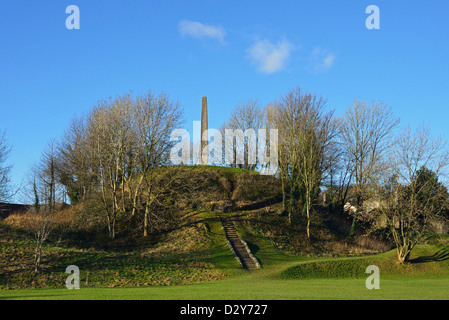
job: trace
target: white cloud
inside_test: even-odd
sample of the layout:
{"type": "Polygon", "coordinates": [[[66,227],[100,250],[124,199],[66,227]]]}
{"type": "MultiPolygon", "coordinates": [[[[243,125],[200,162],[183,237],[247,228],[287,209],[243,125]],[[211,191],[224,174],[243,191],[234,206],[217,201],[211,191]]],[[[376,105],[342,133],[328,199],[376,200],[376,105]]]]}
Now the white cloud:
{"type": "Polygon", "coordinates": [[[280,71],[284,69],[287,61],[288,60],[293,49],[293,45],[287,41],[282,41],[275,45],[267,40],[259,40],[252,46],[247,50],[249,55],[253,63],[257,65],[257,70],[262,73],[269,74],[275,73],[280,71]]]}
{"type": "Polygon", "coordinates": [[[316,73],[321,73],[327,71],[333,66],[336,59],[336,55],[318,47],[315,47],[312,52],[310,56],[310,65],[309,65],[312,71],[316,73]]]}
{"type": "Polygon", "coordinates": [[[197,38],[208,38],[217,40],[224,44],[224,39],[226,35],[226,31],[220,26],[215,26],[209,25],[194,21],[184,20],[179,23],[179,31],[182,36],[191,36],[197,38]]]}
{"type": "Polygon", "coordinates": [[[332,66],[336,58],[336,56],[332,54],[328,54],[324,59],[323,61],[323,65],[326,69],[330,69],[332,66]]]}

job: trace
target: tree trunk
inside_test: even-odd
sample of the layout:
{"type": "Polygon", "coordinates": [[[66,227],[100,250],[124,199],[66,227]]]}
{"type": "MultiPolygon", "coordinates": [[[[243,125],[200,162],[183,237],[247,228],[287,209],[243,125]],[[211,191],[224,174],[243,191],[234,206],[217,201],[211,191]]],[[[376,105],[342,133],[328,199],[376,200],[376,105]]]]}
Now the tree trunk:
{"type": "Polygon", "coordinates": [[[398,250],[398,261],[402,264],[404,264],[408,262],[410,258],[410,253],[412,253],[408,250],[404,250],[403,248],[400,250],[398,250]]]}
{"type": "Polygon", "coordinates": [[[38,273],[40,269],[41,258],[42,254],[42,244],[41,240],[38,235],[38,239],[36,240],[35,257],[34,262],[35,272],[38,273]]]}
{"type": "Polygon", "coordinates": [[[350,240],[351,239],[353,239],[355,235],[356,219],[358,211],[361,206],[361,196],[359,195],[357,196],[356,205],[356,210],[353,214],[353,219],[349,235],[350,240]]]}
{"type": "MultiPolygon", "coordinates": [[[[144,170],[141,175],[139,182],[132,197],[133,198],[132,200],[133,206],[131,216],[134,217],[137,209],[137,201],[139,196],[139,192],[141,188],[141,186],[143,182],[144,175],[146,175],[146,171],[144,170]]],[[[131,189],[130,187],[130,194],[132,194],[131,189]]]]}
{"type": "Polygon", "coordinates": [[[288,213],[288,218],[290,226],[292,223],[292,219],[294,207],[295,200],[294,197],[294,186],[291,187],[290,197],[288,213]]]}
{"type": "Polygon", "coordinates": [[[356,221],[356,212],[354,212],[354,214],[350,230],[349,237],[350,239],[354,238],[355,229],[356,221]]]}
{"type": "Polygon", "coordinates": [[[310,207],[308,203],[306,208],[307,216],[307,237],[310,242],[310,207]]]}
{"type": "Polygon", "coordinates": [[[148,202],[145,207],[144,222],[144,237],[147,237],[148,235],[148,226],[149,210],[150,210],[149,207],[148,202]]]}
{"type": "Polygon", "coordinates": [[[285,180],[282,174],[281,173],[281,178],[282,194],[283,212],[285,213],[287,210],[287,198],[285,184],[285,180]]]}

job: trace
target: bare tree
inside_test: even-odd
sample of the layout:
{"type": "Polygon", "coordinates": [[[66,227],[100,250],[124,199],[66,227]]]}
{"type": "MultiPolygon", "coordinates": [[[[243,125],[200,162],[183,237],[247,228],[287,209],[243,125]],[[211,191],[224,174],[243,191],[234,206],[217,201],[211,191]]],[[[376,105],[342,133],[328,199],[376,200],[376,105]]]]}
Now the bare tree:
{"type": "Polygon", "coordinates": [[[45,211],[36,212],[32,218],[32,224],[31,229],[33,233],[35,238],[34,259],[34,271],[39,272],[41,268],[42,258],[42,253],[43,245],[50,235],[52,231],[53,227],[53,222],[49,212],[45,211]]]}
{"type": "Polygon", "coordinates": [[[296,196],[301,200],[302,208],[307,218],[307,236],[310,240],[310,226],[313,200],[318,196],[328,161],[327,160],[332,141],[337,131],[337,126],[332,113],[325,111],[326,99],[308,93],[303,93],[300,89],[296,88],[283,97],[279,103],[274,105],[273,111],[269,112],[269,117],[279,131],[279,166],[281,170],[281,181],[290,180],[290,198],[289,221],[291,217],[296,196]]]}
{"type": "Polygon", "coordinates": [[[87,131],[87,117],[74,118],[69,128],[65,133],[61,142],[58,146],[57,167],[58,178],[63,186],[64,185],[71,204],[75,204],[81,201],[84,201],[92,197],[95,193],[98,180],[98,164],[92,154],[93,148],[90,148],[89,141],[89,134],[87,131]]]}
{"type": "Polygon", "coordinates": [[[327,150],[335,134],[335,123],[332,118],[332,114],[323,115],[319,114],[320,110],[315,110],[319,112],[311,115],[306,126],[303,130],[303,137],[300,138],[300,144],[302,163],[299,178],[303,187],[305,203],[305,208],[307,219],[307,236],[310,241],[310,228],[312,204],[315,199],[318,195],[320,191],[320,187],[326,167],[326,162],[327,150]]]}
{"type": "MultiPolygon", "coordinates": [[[[274,103],[271,103],[266,106],[265,111],[267,128],[272,129],[277,129],[280,136],[278,138],[278,175],[281,181],[283,210],[284,212],[288,211],[289,217],[289,221],[291,224],[291,217],[293,206],[288,204],[288,189],[293,190],[294,181],[293,176],[290,175],[290,159],[295,155],[290,156],[289,146],[287,136],[288,138],[288,130],[283,126],[279,126],[281,119],[279,112],[278,102],[274,103]]],[[[292,196],[291,199],[295,199],[292,196]]]]}
{"type": "Polygon", "coordinates": [[[345,151],[345,156],[346,160],[353,168],[352,174],[353,182],[353,190],[356,198],[355,203],[356,212],[354,215],[350,233],[351,238],[354,234],[357,216],[361,213],[363,201],[368,198],[371,188],[382,173],[384,168],[384,158],[393,143],[392,135],[395,128],[399,123],[399,120],[394,117],[390,109],[381,103],[374,103],[368,104],[361,100],[357,100],[346,112],[341,123],[340,133],[341,142],[345,151]]]}
{"type": "Polygon", "coordinates": [[[145,95],[137,98],[134,109],[134,127],[136,139],[135,159],[136,170],[139,175],[129,180],[130,192],[132,199],[132,215],[136,214],[138,198],[145,202],[143,219],[144,223],[144,236],[147,236],[153,202],[157,199],[154,186],[156,175],[155,168],[169,164],[169,160],[170,150],[174,143],[170,141],[170,134],[182,124],[182,111],[178,103],[171,101],[167,95],[163,94],[155,96],[150,92],[145,95]],[[145,197],[141,193],[145,190],[145,197]]]}
{"type": "Polygon", "coordinates": [[[400,136],[392,154],[389,173],[386,183],[378,189],[378,210],[374,210],[373,216],[379,221],[384,221],[396,245],[398,260],[402,263],[407,262],[413,249],[425,239],[430,226],[441,218],[441,214],[447,207],[449,194],[446,187],[438,180],[445,175],[449,162],[449,153],[446,148],[446,142],[440,138],[436,139],[432,138],[427,128],[422,127],[413,132],[409,129],[405,130],[400,136]]]}
{"type": "Polygon", "coordinates": [[[278,149],[278,158],[279,176],[282,184],[283,202],[283,209],[288,212],[288,217],[289,223],[292,223],[292,218],[295,207],[295,203],[298,199],[299,177],[298,179],[299,168],[298,147],[296,141],[298,135],[296,122],[299,118],[298,112],[299,110],[293,107],[293,104],[283,101],[270,104],[267,108],[267,122],[269,127],[278,129],[278,149]]]}
{"type": "Polygon", "coordinates": [[[100,191],[100,195],[105,213],[110,237],[114,239],[116,235],[116,227],[117,217],[119,213],[124,213],[124,200],[125,196],[124,187],[125,176],[127,172],[128,158],[130,152],[133,145],[132,117],[131,108],[132,103],[130,94],[110,100],[109,103],[105,102],[99,104],[92,112],[88,120],[88,131],[91,149],[90,154],[98,166],[98,179],[100,191]]]}
{"type": "Polygon", "coordinates": [[[174,102],[165,94],[155,95],[150,92],[145,95],[136,97],[131,93],[99,102],[86,116],[75,119],[60,145],[57,164],[58,177],[66,188],[71,200],[75,202],[84,200],[88,197],[100,200],[103,210],[110,237],[115,239],[117,219],[121,216],[133,219],[139,218],[141,214],[146,236],[151,201],[149,195],[153,194],[154,169],[169,164],[170,151],[174,142],[170,141],[171,132],[182,123],[182,111],[178,103],[174,102]]]}
{"type": "Polygon", "coordinates": [[[0,132],[0,202],[6,202],[10,200],[12,196],[11,187],[10,182],[11,184],[10,176],[11,170],[11,166],[4,165],[7,159],[11,150],[6,140],[5,132],[0,132]]]}
{"type": "Polygon", "coordinates": [[[350,184],[352,179],[353,169],[351,163],[345,160],[344,150],[338,140],[334,139],[331,143],[326,159],[325,182],[326,190],[323,201],[328,205],[329,211],[332,212],[336,208],[343,209],[349,194],[350,184]]]}
{"type": "Polygon", "coordinates": [[[55,141],[51,141],[47,146],[43,153],[40,161],[31,168],[27,177],[28,181],[26,186],[23,190],[24,201],[33,204],[29,211],[29,228],[33,233],[35,238],[34,257],[34,268],[35,272],[39,272],[41,267],[42,259],[42,250],[44,244],[54,229],[54,215],[61,207],[63,199],[63,191],[57,180],[56,165],[57,158],[55,141]]]}

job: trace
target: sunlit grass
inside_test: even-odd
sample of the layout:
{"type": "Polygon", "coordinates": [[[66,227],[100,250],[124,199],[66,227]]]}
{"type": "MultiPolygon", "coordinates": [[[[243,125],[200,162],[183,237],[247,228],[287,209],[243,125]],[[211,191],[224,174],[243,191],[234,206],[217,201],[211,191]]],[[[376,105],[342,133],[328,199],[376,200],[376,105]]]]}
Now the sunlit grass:
{"type": "Polygon", "coordinates": [[[380,280],[380,290],[370,290],[366,288],[364,279],[345,279],[282,280],[264,279],[257,277],[245,276],[232,279],[200,284],[160,287],[130,288],[83,288],[79,290],[55,289],[0,291],[0,299],[77,299],[81,300],[98,299],[127,299],[138,300],[142,299],[157,300],[262,300],[331,299],[345,300],[358,299],[366,300],[377,299],[399,300],[404,299],[410,300],[417,299],[449,299],[449,278],[431,279],[415,279],[401,278],[380,280]]]}
{"type": "MultiPolygon", "coordinates": [[[[224,231],[216,212],[204,211],[197,215],[203,234],[196,239],[186,230],[181,230],[168,241],[174,246],[160,249],[164,254],[160,255],[159,251],[132,253],[87,252],[78,250],[49,247],[47,251],[54,255],[61,266],[73,264],[73,260],[80,265],[81,275],[81,288],[77,290],[64,289],[65,274],[62,266],[57,278],[46,279],[59,284],[59,289],[0,290],[0,299],[78,299],[83,300],[100,299],[197,300],[254,300],[339,299],[344,300],[361,299],[365,300],[376,299],[398,300],[403,299],[449,299],[449,260],[440,258],[445,256],[438,253],[448,249],[446,238],[434,240],[431,244],[417,247],[413,253],[414,263],[403,265],[397,264],[394,250],[386,253],[356,257],[312,257],[287,255],[274,247],[268,240],[245,229],[244,225],[236,224],[239,232],[263,267],[259,270],[249,271],[243,270],[226,244],[224,231]],[[366,288],[365,281],[368,276],[365,272],[366,266],[376,264],[380,269],[380,290],[370,290],[366,288]],[[195,252],[195,259],[189,259],[190,249],[185,252],[175,249],[182,245],[191,245],[194,249],[196,244],[189,241],[207,241],[195,252]],[[115,279],[124,279],[115,283],[118,287],[108,289],[105,285],[115,279]],[[87,282],[86,272],[90,274],[87,282]]],[[[6,258],[11,256],[10,249],[18,259],[27,252],[27,241],[19,238],[12,243],[1,243],[1,252],[6,258]]]]}

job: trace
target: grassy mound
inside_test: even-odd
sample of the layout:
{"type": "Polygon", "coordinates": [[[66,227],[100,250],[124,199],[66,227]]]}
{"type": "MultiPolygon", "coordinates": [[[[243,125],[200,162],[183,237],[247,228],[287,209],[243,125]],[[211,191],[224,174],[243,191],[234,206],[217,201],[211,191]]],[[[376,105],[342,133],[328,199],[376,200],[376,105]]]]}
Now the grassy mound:
{"type": "MultiPolygon", "coordinates": [[[[209,288],[210,282],[225,279],[216,285],[216,297],[222,297],[223,289],[229,290],[229,294],[235,294],[235,288],[240,288],[241,297],[253,297],[254,291],[251,286],[261,286],[262,298],[270,298],[272,294],[270,283],[279,287],[279,297],[296,297],[298,279],[320,280],[357,281],[357,287],[361,279],[367,277],[365,270],[371,264],[379,267],[382,278],[449,278],[449,238],[434,239],[414,250],[411,263],[404,265],[397,264],[394,250],[379,254],[385,251],[382,243],[376,243],[369,239],[369,246],[362,243],[352,244],[345,242],[345,235],[339,233],[327,211],[317,208],[312,221],[312,242],[306,240],[301,215],[293,225],[286,224],[286,218],[279,203],[280,185],[276,178],[238,169],[214,167],[181,167],[176,169],[186,184],[196,183],[194,190],[189,190],[188,197],[182,197],[184,203],[175,203],[180,210],[177,221],[167,228],[143,238],[140,233],[119,233],[117,239],[109,240],[101,222],[104,216],[92,214],[97,208],[85,204],[68,208],[58,213],[55,223],[60,225],[60,233],[56,232],[44,245],[43,252],[42,270],[38,273],[33,272],[34,238],[30,228],[34,220],[25,215],[13,215],[0,222],[0,289],[65,288],[66,268],[71,265],[77,265],[81,272],[81,286],[87,289],[142,286],[155,287],[204,283],[194,288],[209,288]],[[218,216],[224,212],[233,216],[238,231],[262,266],[261,270],[249,272],[243,270],[226,243],[225,234],[218,216]],[[285,295],[285,284],[291,285],[291,295],[285,295]]],[[[166,172],[172,168],[160,168],[160,175],[166,172]]]]}
{"type": "Polygon", "coordinates": [[[444,247],[432,245],[425,245],[415,248],[410,263],[405,264],[401,264],[397,262],[396,252],[394,250],[386,253],[373,256],[354,258],[335,258],[331,260],[316,261],[298,264],[290,267],[280,272],[280,278],[285,279],[355,279],[367,277],[366,270],[368,266],[373,265],[379,267],[381,276],[386,278],[405,277],[412,278],[417,277],[436,278],[449,276],[449,247],[444,247]]]}
{"type": "Polygon", "coordinates": [[[212,281],[226,278],[226,268],[220,268],[214,262],[214,255],[221,255],[225,257],[226,262],[220,266],[239,268],[231,253],[227,250],[224,236],[214,224],[211,228],[210,224],[216,223],[206,221],[202,223],[184,227],[162,235],[156,244],[148,243],[141,243],[139,247],[133,250],[121,251],[113,250],[85,249],[63,246],[59,242],[51,241],[45,244],[43,248],[41,271],[37,273],[33,271],[34,243],[32,235],[22,230],[13,228],[0,221],[0,289],[47,288],[65,288],[65,279],[69,276],[64,272],[68,266],[75,265],[80,269],[81,285],[85,287],[122,287],[145,286],[160,286],[195,283],[212,281]]]}
{"type": "Polygon", "coordinates": [[[180,197],[182,203],[176,200],[176,221],[172,221],[166,229],[158,229],[145,238],[141,234],[139,225],[130,227],[128,217],[118,218],[118,237],[113,240],[108,238],[104,216],[94,201],[63,209],[52,217],[53,232],[43,247],[41,272],[34,272],[34,252],[35,248],[34,235],[35,215],[25,213],[13,214],[0,223],[0,288],[61,288],[65,286],[66,268],[71,265],[77,265],[81,272],[81,281],[86,287],[147,286],[186,284],[211,281],[225,278],[229,274],[238,273],[241,268],[227,245],[224,232],[215,212],[227,212],[243,206],[259,206],[277,197],[280,191],[280,184],[275,177],[262,176],[257,173],[240,169],[209,166],[158,167],[156,174],[161,177],[174,172],[179,178],[179,183],[194,188],[179,188],[180,192],[186,192],[188,196],[180,197]]]}
{"type": "Polygon", "coordinates": [[[292,255],[315,257],[326,257],[359,256],[384,252],[391,250],[392,246],[386,241],[370,235],[363,234],[361,228],[357,229],[361,232],[355,236],[354,241],[347,241],[347,234],[340,231],[338,227],[345,222],[333,223],[334,217],[343,216],[339,213],[330,214],[327,208],[316,206],[311,217],[311,242],[307,238],[306,229],[307,221],[304,215],[296,215],[293,222],[289,223],[287,216],[283,212],[282,202],[258,210],[254,210],[247,212],[242,212],[242,220],[245,226],[250,232],[270,241],[272,245],[287,254],[292,255]]]}
{"type": "MultiPolygon", "coordinates": [[[[280,199],[281,191],[281,185],[279,180],[272,176],[264,176],[256,172],[235,168],[230,168],[211,166],[183,166],[175,168],[184,176],[183,180],[186,185],[195,185],[196,188],[189,190],[189,200],[185,204],[186,208],[200,209],[214,211],[229,212],[238,210],[242,208],[260,207],[271,201],[275,201],[280,199]]],[[[170,168],[165,168],[165,170],[170,170],[170,168]]]]}

